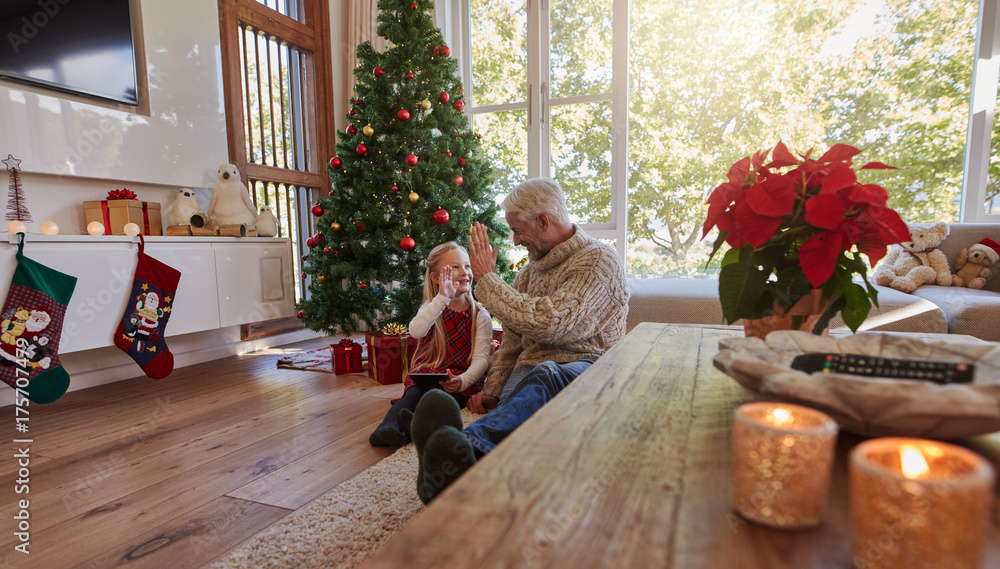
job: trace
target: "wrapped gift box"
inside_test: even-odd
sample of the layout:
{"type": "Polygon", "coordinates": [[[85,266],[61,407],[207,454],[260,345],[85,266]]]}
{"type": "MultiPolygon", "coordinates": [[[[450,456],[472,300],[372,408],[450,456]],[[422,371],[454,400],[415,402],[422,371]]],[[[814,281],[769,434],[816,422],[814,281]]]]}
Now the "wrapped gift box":
{"type": "Polygon", "coordinates": [[[418,339],[411,336],[405,336],[406,360],[405,367],[403,360],[403,343],[400,336],[388,335],[378,332],[376,333],[366,333],[366,341],[368,349],[368,375],[380,383],[388,385],[402,382],[412,363],[415,353],[418,339]]]}
{"type": "Polygon", "coordinates": [[[143,235],[162,235],[162,219],[159,203],[141,201],[129,199],[113,199],[115,200],[84,201],[85,226],[95,221],[102,223],[105,228],[105,235],[125,235],[124,226],[128,223],[136,223],[140,228],[143,235]]]}
{"type": "Polygon", "coordinates": [[[362,358],[363,346],[359,343],[348,340],[343,340],[340,344],[331,344],[333,366],[335,374],[358,373],[362,371],[362,358]]]}

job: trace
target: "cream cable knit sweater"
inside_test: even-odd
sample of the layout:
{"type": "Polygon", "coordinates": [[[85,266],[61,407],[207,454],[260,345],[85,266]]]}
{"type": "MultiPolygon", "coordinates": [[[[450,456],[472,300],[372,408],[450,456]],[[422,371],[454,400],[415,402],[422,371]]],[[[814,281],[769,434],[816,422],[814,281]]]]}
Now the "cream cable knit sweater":
{"type": "Polygon", "coordinates": [[[582,229],[574,225],[575,233],[571,238],[555,247],[539,260],[529,262],[517,275],[511,288],[495,273],[485,275],[475,286],[476,299],[501,321],[504,331],[502,343],[488,372],[484,393],[498,398],[511,372],[519,365],[535,365],[544,361],[564,363],[585,357],[599,357],[625,334],[629,294],[623,267],[614,250],[586,234],[582,229]]]}

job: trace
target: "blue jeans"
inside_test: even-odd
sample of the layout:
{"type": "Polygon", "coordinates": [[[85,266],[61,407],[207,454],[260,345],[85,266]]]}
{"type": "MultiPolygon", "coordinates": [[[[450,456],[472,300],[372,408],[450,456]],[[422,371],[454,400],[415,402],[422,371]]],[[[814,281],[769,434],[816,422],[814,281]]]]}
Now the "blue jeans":
{"type": "Polygon", "coordinates": [[[543,362],[534,367],[506,400],[501,401],[496,409],[466,427],[464,432],[478,454],[485,454],[491,451],[507,436],[568,385],[594,362],[595,358],[583,358],[569,363],[560,364],[550,361],[543,362]]]}

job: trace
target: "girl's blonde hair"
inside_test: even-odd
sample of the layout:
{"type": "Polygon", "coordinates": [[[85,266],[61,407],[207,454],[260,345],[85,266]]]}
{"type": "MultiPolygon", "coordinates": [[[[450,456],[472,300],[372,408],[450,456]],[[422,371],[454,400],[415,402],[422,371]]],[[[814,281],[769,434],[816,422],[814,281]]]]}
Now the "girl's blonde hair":
{"type": "MultiPolygon", "coordinates": [[[[424,280],[424,303],[432,301],[439,292],[440,286],[432,280],[431,274],[440,274],[443,257],[448,251],[459,250],[468,255],[467,249],[454,241],[449,241],[436,246],[428,255],[424,280]]],[[[443,319],[440,315],[436,319],[428,351],[424,357],[414,362],[413,367],[426,367],[431,368],[440,367],[445,360],[447,353],[447,347],[443,319]]],[[[471,344],[466,366],[471,363],[472,356],[475,352],[478,321],[478,313],[483,308],[474,300],[471,290],[465,294],[470,305],[471,327],[471,344]]],[[[416,354],[420,353],[423,337],[417,341],[416,354]]]]}

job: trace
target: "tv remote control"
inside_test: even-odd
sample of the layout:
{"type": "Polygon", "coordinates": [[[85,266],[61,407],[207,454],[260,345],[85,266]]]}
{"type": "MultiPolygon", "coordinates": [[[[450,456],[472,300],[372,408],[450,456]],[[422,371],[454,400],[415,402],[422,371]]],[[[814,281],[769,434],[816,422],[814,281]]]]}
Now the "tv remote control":
{"type": "Polygon", "coordinates": [[[791,368],[807,372],[840,373],[885,378],[926,380],[941,384],[972,382],[974,365],[966,363],[887,358],[852,354],[809,353],[797,356],[793,360],[791,368]]]}

